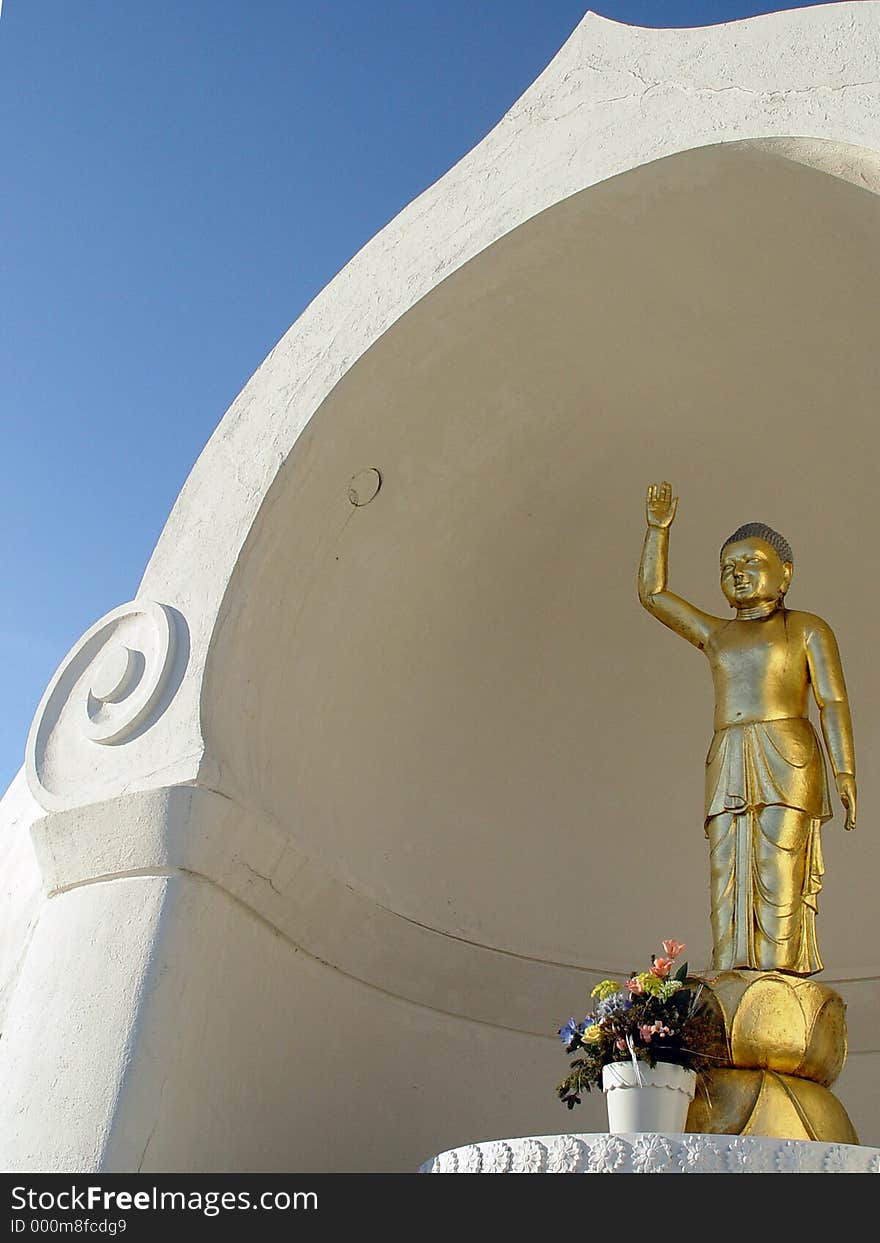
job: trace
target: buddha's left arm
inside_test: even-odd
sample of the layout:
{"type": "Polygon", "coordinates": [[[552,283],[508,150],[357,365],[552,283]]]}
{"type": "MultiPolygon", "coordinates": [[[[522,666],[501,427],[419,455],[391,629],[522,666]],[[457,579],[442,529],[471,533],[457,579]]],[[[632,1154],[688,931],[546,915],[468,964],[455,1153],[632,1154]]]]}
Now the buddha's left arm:
{"type": "Polygon", "coordinates": [[[839,793],[849,813],[847,828],[855,818],[855,758],[850,709],[838,646],[832,629],[820,618],[811,618],[806,629],[806,647],[810,681],[819,710],[823,735],[839,793]]]}

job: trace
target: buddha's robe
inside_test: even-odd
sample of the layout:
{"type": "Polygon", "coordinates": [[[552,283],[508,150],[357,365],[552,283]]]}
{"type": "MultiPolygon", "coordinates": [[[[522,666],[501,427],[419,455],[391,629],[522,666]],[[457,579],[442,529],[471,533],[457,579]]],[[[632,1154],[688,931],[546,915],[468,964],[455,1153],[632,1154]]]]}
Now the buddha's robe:
{"type": "Polygon", "coordinates": [[[705,646],[716,690],[715,733],[706,759],[705,826],[710,848],[714,969],[742,967],[810,974],[822,969],[816,939],[815,918],[823,871],[820,827],[832,815],[823,749],[807,714],[810,680],[821,681],[825,623],[811,615],[781,610],[762,621],[732,621],[718,628],[705,646]]]}
{"type": "Polygon", "coordinates": [[[802,717],[732,725],[715,733],[706,761],[706,832],[710,840],[714,946],[713,967],[718,970],[746,967],[765,970],[775,968],[807,975],[822,969],[816,938],[815,919],[823,872],[820,825],[831,816],[824,757],[818,738],[810,722],[802,717]]]}

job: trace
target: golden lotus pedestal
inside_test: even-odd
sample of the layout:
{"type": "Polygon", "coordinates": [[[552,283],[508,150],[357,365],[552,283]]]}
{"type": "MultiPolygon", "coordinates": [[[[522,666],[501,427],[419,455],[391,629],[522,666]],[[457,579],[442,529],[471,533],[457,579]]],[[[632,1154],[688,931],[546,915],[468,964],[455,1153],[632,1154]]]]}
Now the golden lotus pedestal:
{"type": "Polygon", "coordinates": [[[847,1052],[845,1004],[835,991],[810,979],[778,973],[740,970],[692,980],[703,985],[703,996],[714,1018],[716,1044],[713,1051],[716,1068],[703,1075],[688,1114],[686,1129],[692,1133],[734,1134],[858,1144],[859,1140],[844,1108],[829,1089],[843,1067],[847,1052]]]}

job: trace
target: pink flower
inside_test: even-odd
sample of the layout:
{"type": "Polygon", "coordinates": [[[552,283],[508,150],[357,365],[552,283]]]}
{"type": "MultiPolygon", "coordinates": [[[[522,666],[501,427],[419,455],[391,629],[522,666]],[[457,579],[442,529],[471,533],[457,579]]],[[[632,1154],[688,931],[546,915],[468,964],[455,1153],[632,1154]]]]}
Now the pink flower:
{"type": "Polygon", "coordinates": [[[652,974],[662,979],[666,979],[669,975],[673,962],[672,958],[659,957],[654,959],[651,969],[652,974]]]}
{"type": "Polygon", "coordinates": [[[635,974],[626,981],[626,986],[632,995],[642,995],[645,991],[643,985],[635,974]]]}
{"type": "Polygon", "coordinates": [[[622,1051],[627,1049],[626,1039],[619,1037],[615,1042],[617,1048],[622,1051]]]}
{"type": "Polygon", "coordinates": [[[685,943],[680,943],[674,940],[664,940],[662,943],[665,954],[672,960],[676,959],[686,948],[685,943]]]}
{"type": "Polygon", "coordinates": [[[674,1033],[662,1021],[658,1020],[651,1025],[644,1024],[640,1026],[639,1031],[640,1036],[644,1043],[649,1044],[654,1036],[670,1036],[674,1033]]]}

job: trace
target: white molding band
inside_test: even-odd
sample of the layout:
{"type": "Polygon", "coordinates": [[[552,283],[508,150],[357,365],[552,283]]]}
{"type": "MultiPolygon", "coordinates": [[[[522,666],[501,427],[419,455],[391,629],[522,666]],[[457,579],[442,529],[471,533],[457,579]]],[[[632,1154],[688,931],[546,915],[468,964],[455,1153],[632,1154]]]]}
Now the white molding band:
{"type": "Polygon", "coordinates": [[[422,1165],[419,1172],[437,1174],[460,1173],[486,1174],[527,1173],[880,1173],[880,1149],[862,1146],[748,1136],[640,1133],[626,1134],[595,1133],[519,1138],[476,1143],[443,1152],[422,1165]]]}

